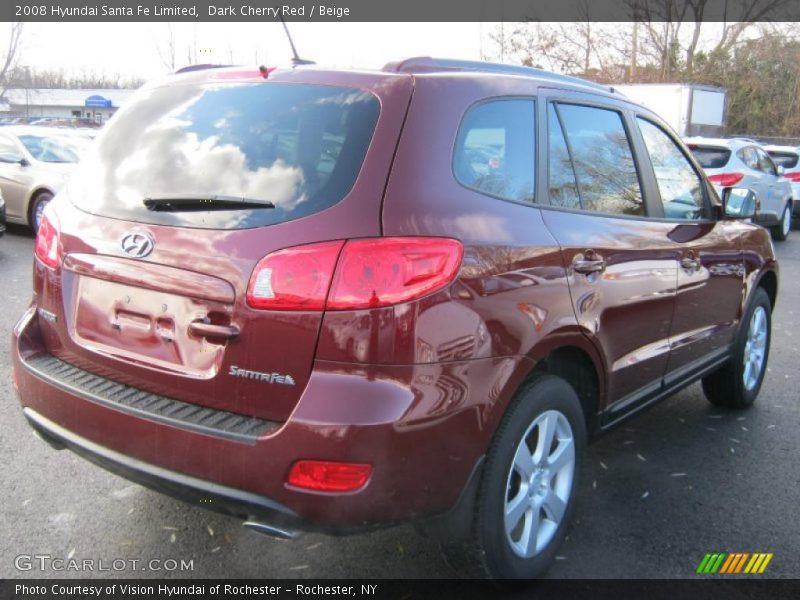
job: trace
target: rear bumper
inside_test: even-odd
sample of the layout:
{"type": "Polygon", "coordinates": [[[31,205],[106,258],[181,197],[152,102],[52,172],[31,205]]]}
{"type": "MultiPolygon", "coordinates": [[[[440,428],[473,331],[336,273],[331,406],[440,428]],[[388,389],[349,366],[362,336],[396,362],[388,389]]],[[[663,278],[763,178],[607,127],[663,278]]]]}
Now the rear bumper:
{"type": "Polygon", "coordinates": [[[240,517],[293,529],[345,533],[444,513],[454,506],[486,448],[507,399],[501,392],[520,370],[517,359],[484,359],[435,365],[377,366],[316,362],[310,381],[288,422],[252,440],[233,439],[157,419],[99,402],[86,395],[53,383],[29,367],[32,359],[46,353],[35,307],[30,308],[14,329],[12,353],[15,379],[24,413],[31,425],[50,441],[66,447],[113,472],[196,505],[240,517]],[[372,463],[374,476],[362,490],[346,494],[315,493],[290,487],[284,482],[292,464],[301,458],[372,463]]]}

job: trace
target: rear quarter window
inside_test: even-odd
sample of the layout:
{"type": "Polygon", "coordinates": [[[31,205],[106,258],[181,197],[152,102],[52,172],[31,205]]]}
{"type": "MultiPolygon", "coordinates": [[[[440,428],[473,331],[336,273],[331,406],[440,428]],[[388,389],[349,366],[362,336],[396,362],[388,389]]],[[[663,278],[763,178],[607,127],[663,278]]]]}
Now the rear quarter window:
{"type": "Polygon", "coordinates": [[[534,101],[530,99],[498,99],[484,102],[470,108],[462,120],[454,150],[453,169],[455,178],[461,185],[487,195],[513,201],[533,202],[534,195],[535,147],[534,101]]]}

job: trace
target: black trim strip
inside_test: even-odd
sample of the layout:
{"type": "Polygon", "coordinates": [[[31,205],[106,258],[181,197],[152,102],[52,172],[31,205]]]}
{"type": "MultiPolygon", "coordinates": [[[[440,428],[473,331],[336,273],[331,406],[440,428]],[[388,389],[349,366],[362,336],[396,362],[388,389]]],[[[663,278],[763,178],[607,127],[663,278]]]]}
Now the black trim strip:
{"type": "Polygon", "coordinates": [[[37,378],[64,391],[95,403],[153,421],[196,432],[254,445],[258,438],[280,429],[281,423],[193,404],[158,395],[99,376],[69,364],[49,354],[41,354],[24,360],[22,364],[37,378]]]}

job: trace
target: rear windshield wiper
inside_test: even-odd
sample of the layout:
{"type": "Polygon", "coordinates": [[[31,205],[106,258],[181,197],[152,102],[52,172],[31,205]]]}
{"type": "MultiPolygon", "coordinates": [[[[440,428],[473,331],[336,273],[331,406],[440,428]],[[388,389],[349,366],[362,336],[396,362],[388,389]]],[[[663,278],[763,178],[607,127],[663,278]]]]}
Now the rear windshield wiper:
{"type": "Polygon", "coordinates": [[[220,195],[195,195],[177,194],[146,198],[142,201],[148,210],[169,212],[184,211],[238,210],[255,209],[271,209],[276,207],[271,201],[261,199],[220,195]]]}

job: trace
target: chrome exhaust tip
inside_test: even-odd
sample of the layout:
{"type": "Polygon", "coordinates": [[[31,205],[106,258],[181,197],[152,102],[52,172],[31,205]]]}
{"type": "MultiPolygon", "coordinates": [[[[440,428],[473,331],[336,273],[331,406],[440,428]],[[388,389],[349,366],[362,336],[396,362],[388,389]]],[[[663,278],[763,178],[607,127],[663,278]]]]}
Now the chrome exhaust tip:
{"type": "Polygon", "coordinates": [[[264,523],[253,521],[247,521],[243,523],[243,527],[264,535],[285,540],[291,540],[298,536],[298,532],[294,531],[286,530],[270,525],[264,523]]]}

